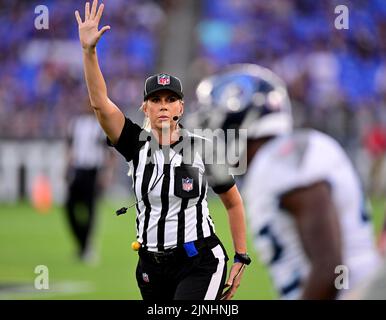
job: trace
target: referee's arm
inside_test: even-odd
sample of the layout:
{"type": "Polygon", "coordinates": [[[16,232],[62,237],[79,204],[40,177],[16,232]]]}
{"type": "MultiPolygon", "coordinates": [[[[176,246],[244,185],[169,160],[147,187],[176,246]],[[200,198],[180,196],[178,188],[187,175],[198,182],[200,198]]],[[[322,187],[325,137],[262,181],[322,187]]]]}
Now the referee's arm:
{"type": "Polygon", "coordinates": [[[245,220],[244,207],[242,199],[236,185],[235,185],[227,191],[219,195],[228,213],[229,220],[233,242],[235,252],[240,253],[246,253],[246,235],[245,220]]]}
{"type": "Polygon", "coordinates": [[[85,77],[89,95],[90,101],[99,122],[109,139],[113,144],[117,143],[123,128],[125,122],[125,118],[123,114],[120,110],[108,97],[106,84],[99,66],[96,50],[96,44],[106,30],[110,29],[110,26],[105,26],[98,32],[98,26],[103,12],[104,4],[101,4],[97,11],[97,1],[93,1],[92,8],[87,2],[85,6],[85,18],[83,22],[78,11],[75,14],[79,28],[79,36],[83,51],[83,58],[85,77]]]}
{"type": "MultiPolygon", "coordinates": [[[[226,209],[227,209],[234,248],[236,253],[243,254],[247,252],[246,245],[246,235],[245,218],[243,201],[236,185],[235,185],[227,191],[219,195],[226,209]]],[[[240,284],[241,278],[244,270],[243,269],[244,265],[239,262],[235,262],[232,266],[226,286],[231,288],[225,295],[222,299],[228,300],[232,298],[240,284]]]]}

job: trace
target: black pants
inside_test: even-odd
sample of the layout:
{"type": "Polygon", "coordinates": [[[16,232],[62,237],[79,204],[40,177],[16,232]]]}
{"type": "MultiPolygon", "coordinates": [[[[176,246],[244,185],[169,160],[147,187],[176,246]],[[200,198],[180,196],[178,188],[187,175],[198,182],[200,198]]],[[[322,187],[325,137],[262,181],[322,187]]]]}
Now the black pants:
{"type": "Polygon", "coordinates": [[[137,282],[144,300],[156,300],[160,301],[171,300],[214,300],[219,298],[224,288],[227,270],[226,264],[228,259],[224,248],[216,236],[211,236],[208,244],[198,249],[198,255],[189,258],[183,248],[174,249],[175,252],[165,257],[155,257],[150,253],[140,250],[138,263],[136,273],[137,282]]]}
{"type": "Polygon", "coordinates": [[[66,204],[66,209],[67,217],[72,232],[77,242],[79,249],[79,254],[81,255],[85,253],[87,247],[95,216],[96,188],[97,169],[75,169],[71,178],[68,191],[68,196],[66,204]]]}

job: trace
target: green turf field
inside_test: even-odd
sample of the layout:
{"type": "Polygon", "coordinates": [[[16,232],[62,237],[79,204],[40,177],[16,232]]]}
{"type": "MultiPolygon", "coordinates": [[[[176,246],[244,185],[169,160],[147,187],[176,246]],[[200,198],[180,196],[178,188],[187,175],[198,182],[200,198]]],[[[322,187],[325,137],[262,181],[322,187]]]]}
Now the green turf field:
{"type": "MultiPolygon", "coordinates": [[[[9,205],[0,205],[0,299],[141,299],[135,280],[136,253],[131,250],[130,244],[135,238],[135,229],[134,212],[118,217],[114,213],[119,203],[114,204],[105,202],[99,206],[99,219],[95,233],[99,262],[94,265],[85,265],[76,259],[74,242],[68,230],[64,214],[61,208],[53,208],[49,214],[41,215],[27,204],[9,205]],[[35,278],[39,275],[34,272],[37,265],[44,265],[48,267],[49,273],[49,290],[37,290],[34,286],[35,278]]],[[[271,285],[267,272],[258,262],[257,256],[253,250],[249,237],[249,246],[251,255],[254,261],[252,265],[246,269],[242,283],[234,299],[272,299],[276,297],[271,285]]],[[[233,256],[233,248],[228,226],[227,217],[221,203],[217,198],[210,201],[210,207],[217,231],[228,252],[233,256]]],[[[384,205],[382,201],[373,201],[373,207],[374,219],[377,232],[379,232],[383,217],[384,205]]]]}

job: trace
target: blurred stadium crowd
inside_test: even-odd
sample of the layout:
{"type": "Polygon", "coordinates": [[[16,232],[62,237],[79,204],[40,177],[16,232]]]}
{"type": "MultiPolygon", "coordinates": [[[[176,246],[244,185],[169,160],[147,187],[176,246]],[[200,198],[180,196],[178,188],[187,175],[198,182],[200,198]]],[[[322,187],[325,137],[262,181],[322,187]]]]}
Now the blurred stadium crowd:
{"type": "MultiPolygon", "coordinates": [[[[0,31],[1,42],[0,47],[0,138],[59,138],[65,136],[69,119],[82,108],[87,92],[83,79],[82,60],[74,11],[85,5],[76,0],[62,1],[46,0],[35,4],[31,1],[18,1],[0,0],[0,21],[3,26],[0,31]],[[38,15],[33,12],[37,4],[45,4],[49,10],[49,30],[35,30],[34,20],[38,15]]],[[[120,107],[139,106],[144,77],[155,68],[156,59],[158,28],[165,16],[164,9],[154,1],[131,0],[130,1],[117,0],[108,2],[108,10],[105,10],[103,23],[111,25],[113,30],[108,37],[104,37],[98,46],[98,52],[102,59],[101,65],[112,95],[120,107]]]]}
{"type": "Polygon", "coordinates": [[[386,66],[385,62],[386,44],[383,40],[386,35],[386,2],[381,0],[365,1],[356,0],[352,1],[312,1],[306,0],[286,1],[278,0],[268,1],[252,0],[248,1],[236,0],[215,1],[205,0],[202,8],[203,16],[198,28],[200,41],[201,59],[198,63],[209,73],[230,63],[253,62],[271,68],[285,80],[289,87],[290,94],[297,110],[302,116],[298,121],[298,125],[315,127],[331,134],[348,147],[358,141],[370,126],[379,120],[386,125],[385,101],[386,95],[386,66]],[[338,15],[334,13],[335,6],[344,4],[349,8],[349,30],[337,30],[334,25],[335,19],[338,15]]]}
{"type": "MultiPolygon", "coordinates": [[[[343,1],[320,1],[298,0],[293,1],[229,0],[218,1],[202,0],[201,5],[201,16],[197,28],[199,47],[198,57],[193,64],[201,66],[199,77],[233,63],[254,62],[271,68],[282,76],[290,87],[291,96],[304,106],[307,116],[304,121],[311,121],[313,125],[321,125],[320,119],[331,110],[334,118],[338,112],[360,113],[370,109],[379,120],[379,112],[383,114],[386,91],[386,65],[384,60],[386,45],[382,40],[386,34],[386,2],[381,0],[365,1],[356,0],[348,2],[350,25],[349,30],[337,30],[334,26],[334,8],[343,1]]],[[[36,30],[32,22],[35,17],[30,2],[0,0],[1,39],[0,76],[1,134],[16,137],[51,137],[63,134],[60,129],[69,114],[74,112],[85,93],[79,69],[81,62],[77,39],[77,28],[72,14],[80,1],[44,1],[50,12],[50,26],[48,30],[36,30]]],[[[108,3],[103,23],[112,25],[113,29],[98,48],[103,63],[102,67],[113,96],[119,105],[128,106],[137,105],[145,76],[156,68],[159,33],[165,20],[165,8],[169,2],[163,1],[116,0],[108,3]]],[[[329,126],[332,119],[323,124],[329,126]]]]}
{"type": "MultiPolygon", "coordinates": [[[[256,63],[271,68],[287,82],[294,106],[297,126],[310,126],[331,134],[349,151],[364,147],[376,156],[385,152],[386,148],[386,44],[383,40],[386,36],[386,2],[382,0],[328,1],[288,0],[224,0],[218,1],[202,0],[194,2],[198,7],[195,51],[188,70],[191,83],[195,84],[203,77],[232,63],[256,63]],[[337,15],[334,11],[335,7],[344,4],[349,8],[349,30],[337,30],[334,25],[337,15]]],[[[33,11],[33,2],[0,0],[1,41],[0,46],[0,138],[59,138],[65,136],[68,120],[81,109],[86,93],[83,77],[81,55],[73,10],[83,7],[75,0],[61,1],[45,0],[44,4],[49,8],[49,30],[36,30],[33,21],[37,15],[33,11]]],[[[165,24],[170,23],[168,13],[180,1],[122,0],[108,1],[102,24],[112,26],[112,30],[100,42],[98,52],[111,97],[126,113],[135,112],[140,104],[144,78],[157,71],[160,55],[160,45],[165,24]]]]}

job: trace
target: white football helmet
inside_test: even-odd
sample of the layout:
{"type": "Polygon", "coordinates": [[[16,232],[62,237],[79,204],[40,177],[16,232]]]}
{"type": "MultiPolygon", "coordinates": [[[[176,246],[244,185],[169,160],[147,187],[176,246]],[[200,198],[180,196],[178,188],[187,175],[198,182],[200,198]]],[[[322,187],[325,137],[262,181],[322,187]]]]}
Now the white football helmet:
{"type": "Polygon", "coordinates": [[[291,105],[286,88],[285,84],[278,76],[268,69],[254,64],[237,64],[231,66],[224,71],[203,79],[198,85],[196,91],[198,103],[198,111],[192,114],[188,126],[192,128],[227,129],[247,129],[248,139],[254,139],[264,137],[280,135],[291,132],[293,127],[293,121],[291,111],[291,105]]]}

